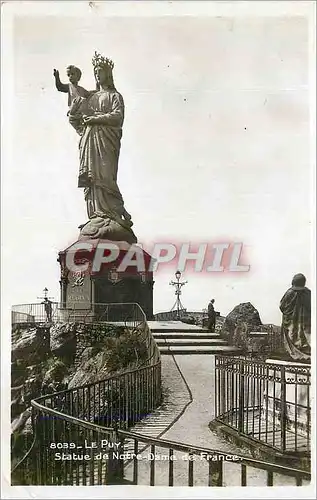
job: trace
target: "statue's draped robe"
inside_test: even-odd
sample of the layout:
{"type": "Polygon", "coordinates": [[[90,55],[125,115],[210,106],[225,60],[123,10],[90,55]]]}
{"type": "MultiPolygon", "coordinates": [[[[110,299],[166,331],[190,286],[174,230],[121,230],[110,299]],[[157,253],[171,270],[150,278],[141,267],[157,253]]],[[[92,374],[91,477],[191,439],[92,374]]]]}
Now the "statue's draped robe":
{"type": "Polygon", "coordinates": [[[284,344],[284,348],[291,358],[298,361],[307,361],[310,359],[311,351],[310,347],[311,343],[311,293],[309,289],[305,287],[292,286],[283,296],[280,303],[280,309],[283,313],[282,328],[282,336],[284,344]]]}
{"type": "Polygon", "coordinates": [[[68,91],[68,106],[70,107],[73,101],[76,97],[81,97],[86,98],[89,96],[90,92],[78,85],[75,85],[71,83],[69,83],[68,85],[67,83],[68,91]]]}
{"type": "Polygon", "coordinates": [[[90,219],[97,216],[123,222],[121,218],[125,212],[123,199],[117,184],[117,178],[118,164],[122,133],[122,128],[124,117],[124,104],[122,96],[114,89],[112,90],[103,90],[96,92],[85,101],[85,114],[102,117],[103,123],[85,126],[79,143],[80,159],[80,165],[78,187],[85,187],[85,196],[88,215],[90,219]]]}

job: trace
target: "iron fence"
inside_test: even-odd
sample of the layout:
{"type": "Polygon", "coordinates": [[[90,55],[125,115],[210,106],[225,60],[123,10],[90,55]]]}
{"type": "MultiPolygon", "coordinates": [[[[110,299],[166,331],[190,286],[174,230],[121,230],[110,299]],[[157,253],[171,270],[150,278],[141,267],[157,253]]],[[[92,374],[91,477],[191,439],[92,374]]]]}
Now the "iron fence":
{"type": "Polygon", "coordinates": [[[81,485],[110,484],[114,482],[113,473],[117,471],[112,467],[109,444],[115,442],[113,429],[99,426],[90,422],[80,420],[44,406],[32,401],[33,409],[34,440],[32,447],[21,463],[16,466],[12,474],[12,481],[14,485],[20,484],[27,485],[81,485]]]}
{"type": "Polygon", "coordinates": [[[257,483],[253,485],[259,486],[259,471],[264,471],[263,485],[274,486],[276,481],[283,484],[283,477],[293,478],[293,485],[299,486],[309,483],[311,475],[306,471],[267,462],[236,454],[231,454],[221,451],[192,445],[160,438],[155,438],[119,429],[117,433],[123,450],[125,449],[125,440],[133,441],[133,445],[125,456],[130,458],[130,470],[126,465],[121,481],[128,481],[134,485],[142,484],[153,486],[159,485],[174,486],[213,486],[220,487],[233,485],[233,477],[236,481],[235,486],[247,486],[254,477],[255,471],[257,483]]]}
{"type": "Polygon", "coordinates": [[[71,307],[64,307],[57,302],[51,302],[47,303],[21,304],[12,306],[11,316],[12,320],[12,324],[25,323],[69,322],[97,323],[110,322],[121,323],[127,326],[136,327],[143,324],[146,320],[145,313],[137,303],[91,303],[87,308],[87,304],[76,303],[71,307]]]}
{"type": "Polygon", "coordinates": [[[107,427],[112,426],[115,422],[125,429],[133,425],[154,410],[160,400],[160,365],[157,359],[155,364],[148,365],[149,357],[145,366],[116,376],[112,376],[100,381],[42,396],[35,400],[37,408],[38,404],[42,407],[57,411],[98,425],[102,425],[107,427]]]}
{"type": "Polygon", "coordinates": [[[213,487],[232,486],[233,478],[238,476],[239,486],[253,485],[255,471],[258,487],[260,477],[264,485],[271,486],[285,484],[284,478],[292,478],[293,486],[308,485],[311,477],[310,472],[267,462],[236,454],[232,455],[220,451],[159,438],[154,438],[115,427],[104,427],[61,413],[33,401],[36,435],[35,445],[24,461],[25,465],[24,475],[19,477],[19,484],[48,485],[102,485],[121,484],[158,486],[208,486],[213,487]]]}
{"type": "Polygon", "coordinates": [[[267,362],[239,357],[216,356],[216,365],[215,369],[216,381],[215,401],[216,413],[216,420],[221,422],[234,429],[240,434],[262,443],[283,453],[304,453],[309,454],[311,437],[310,378],[310,366],[274,361],[267,362]]]}
{"type": "Polygon", "coordinates": [[[59,305],[57,302],[53,302],[49,301],[47,304],[39,303],[23,304],[13,305],[11,311],[11,316],[12,324],[23,323],[41,323],[52,322],[56,318],[57,312],[59,305]]]}

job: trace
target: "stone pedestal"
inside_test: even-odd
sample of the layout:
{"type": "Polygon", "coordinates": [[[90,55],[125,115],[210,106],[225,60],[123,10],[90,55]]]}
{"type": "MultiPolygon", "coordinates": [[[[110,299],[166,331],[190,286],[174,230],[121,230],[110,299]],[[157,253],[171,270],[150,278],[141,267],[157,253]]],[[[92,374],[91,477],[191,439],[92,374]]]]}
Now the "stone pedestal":
{"type": "MultiPolygon", "coordinates": [[[[83,241],[76,242],[65,250],[60,252],[58,260],[61,267],[60,285],[61,289],[61,308],[66,311],[72,309],[89,311],[97,317],[101,310],[99,304],[120,303],[138,303],[145,313],[148,320],[153,320],[153,273],[150,269],[151,256],[141,248],[124,242],[112,242],[108,240],[93,239],[84,241],[92,246],[91,251],[77,249],[83,241]],[[115,244],[119,249],[119,254],[115,261],[102,264],[100,270],[94,271],[93,264],[98,244],[115,244]],[[133,250],[139,253],[139,259],[144,262],[144,270],[138,270],[134,264],[128,267],[122,272],[118,271],[118,267],[128,252],[133,250]],[[88,263],[89,269],[83,272],[69,270],[66,258],[68,251],[73,253],[75,264],[80,266],[88,263]]],[[[109,321],[119,321],[123,319],[119,308],[114,307],[111,313],[111,317],[108,317],[109,321]]]]}

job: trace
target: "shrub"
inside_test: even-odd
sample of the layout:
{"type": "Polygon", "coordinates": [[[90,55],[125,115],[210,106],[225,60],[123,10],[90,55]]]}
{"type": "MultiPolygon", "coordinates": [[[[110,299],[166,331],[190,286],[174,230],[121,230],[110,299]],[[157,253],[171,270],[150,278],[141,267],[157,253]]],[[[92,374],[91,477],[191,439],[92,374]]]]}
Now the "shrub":
{"type": "Polygon", "coordinates": [[[137,332],[130,332],[126,329],[125,333],[117,337],[106,338],[105,342],[106,358],[107,366],[110,372],[114,371],[118,371],[125,368],[131,364],[146,360],[147,356],[147,348],[143,340],[140,339],[140,334],[137,332]]]}

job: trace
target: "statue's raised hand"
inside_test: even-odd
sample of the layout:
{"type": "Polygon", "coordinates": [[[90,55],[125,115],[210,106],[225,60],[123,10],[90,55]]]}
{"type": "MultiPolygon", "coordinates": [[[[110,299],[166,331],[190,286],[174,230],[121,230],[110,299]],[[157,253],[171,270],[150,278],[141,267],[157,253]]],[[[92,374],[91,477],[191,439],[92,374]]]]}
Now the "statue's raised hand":
{"type": "Polygon", "coordinates": [[[54,69],[54,73],[53,71],[54,77],[59,77],[59,71],[56,69],[54,69]]]}

